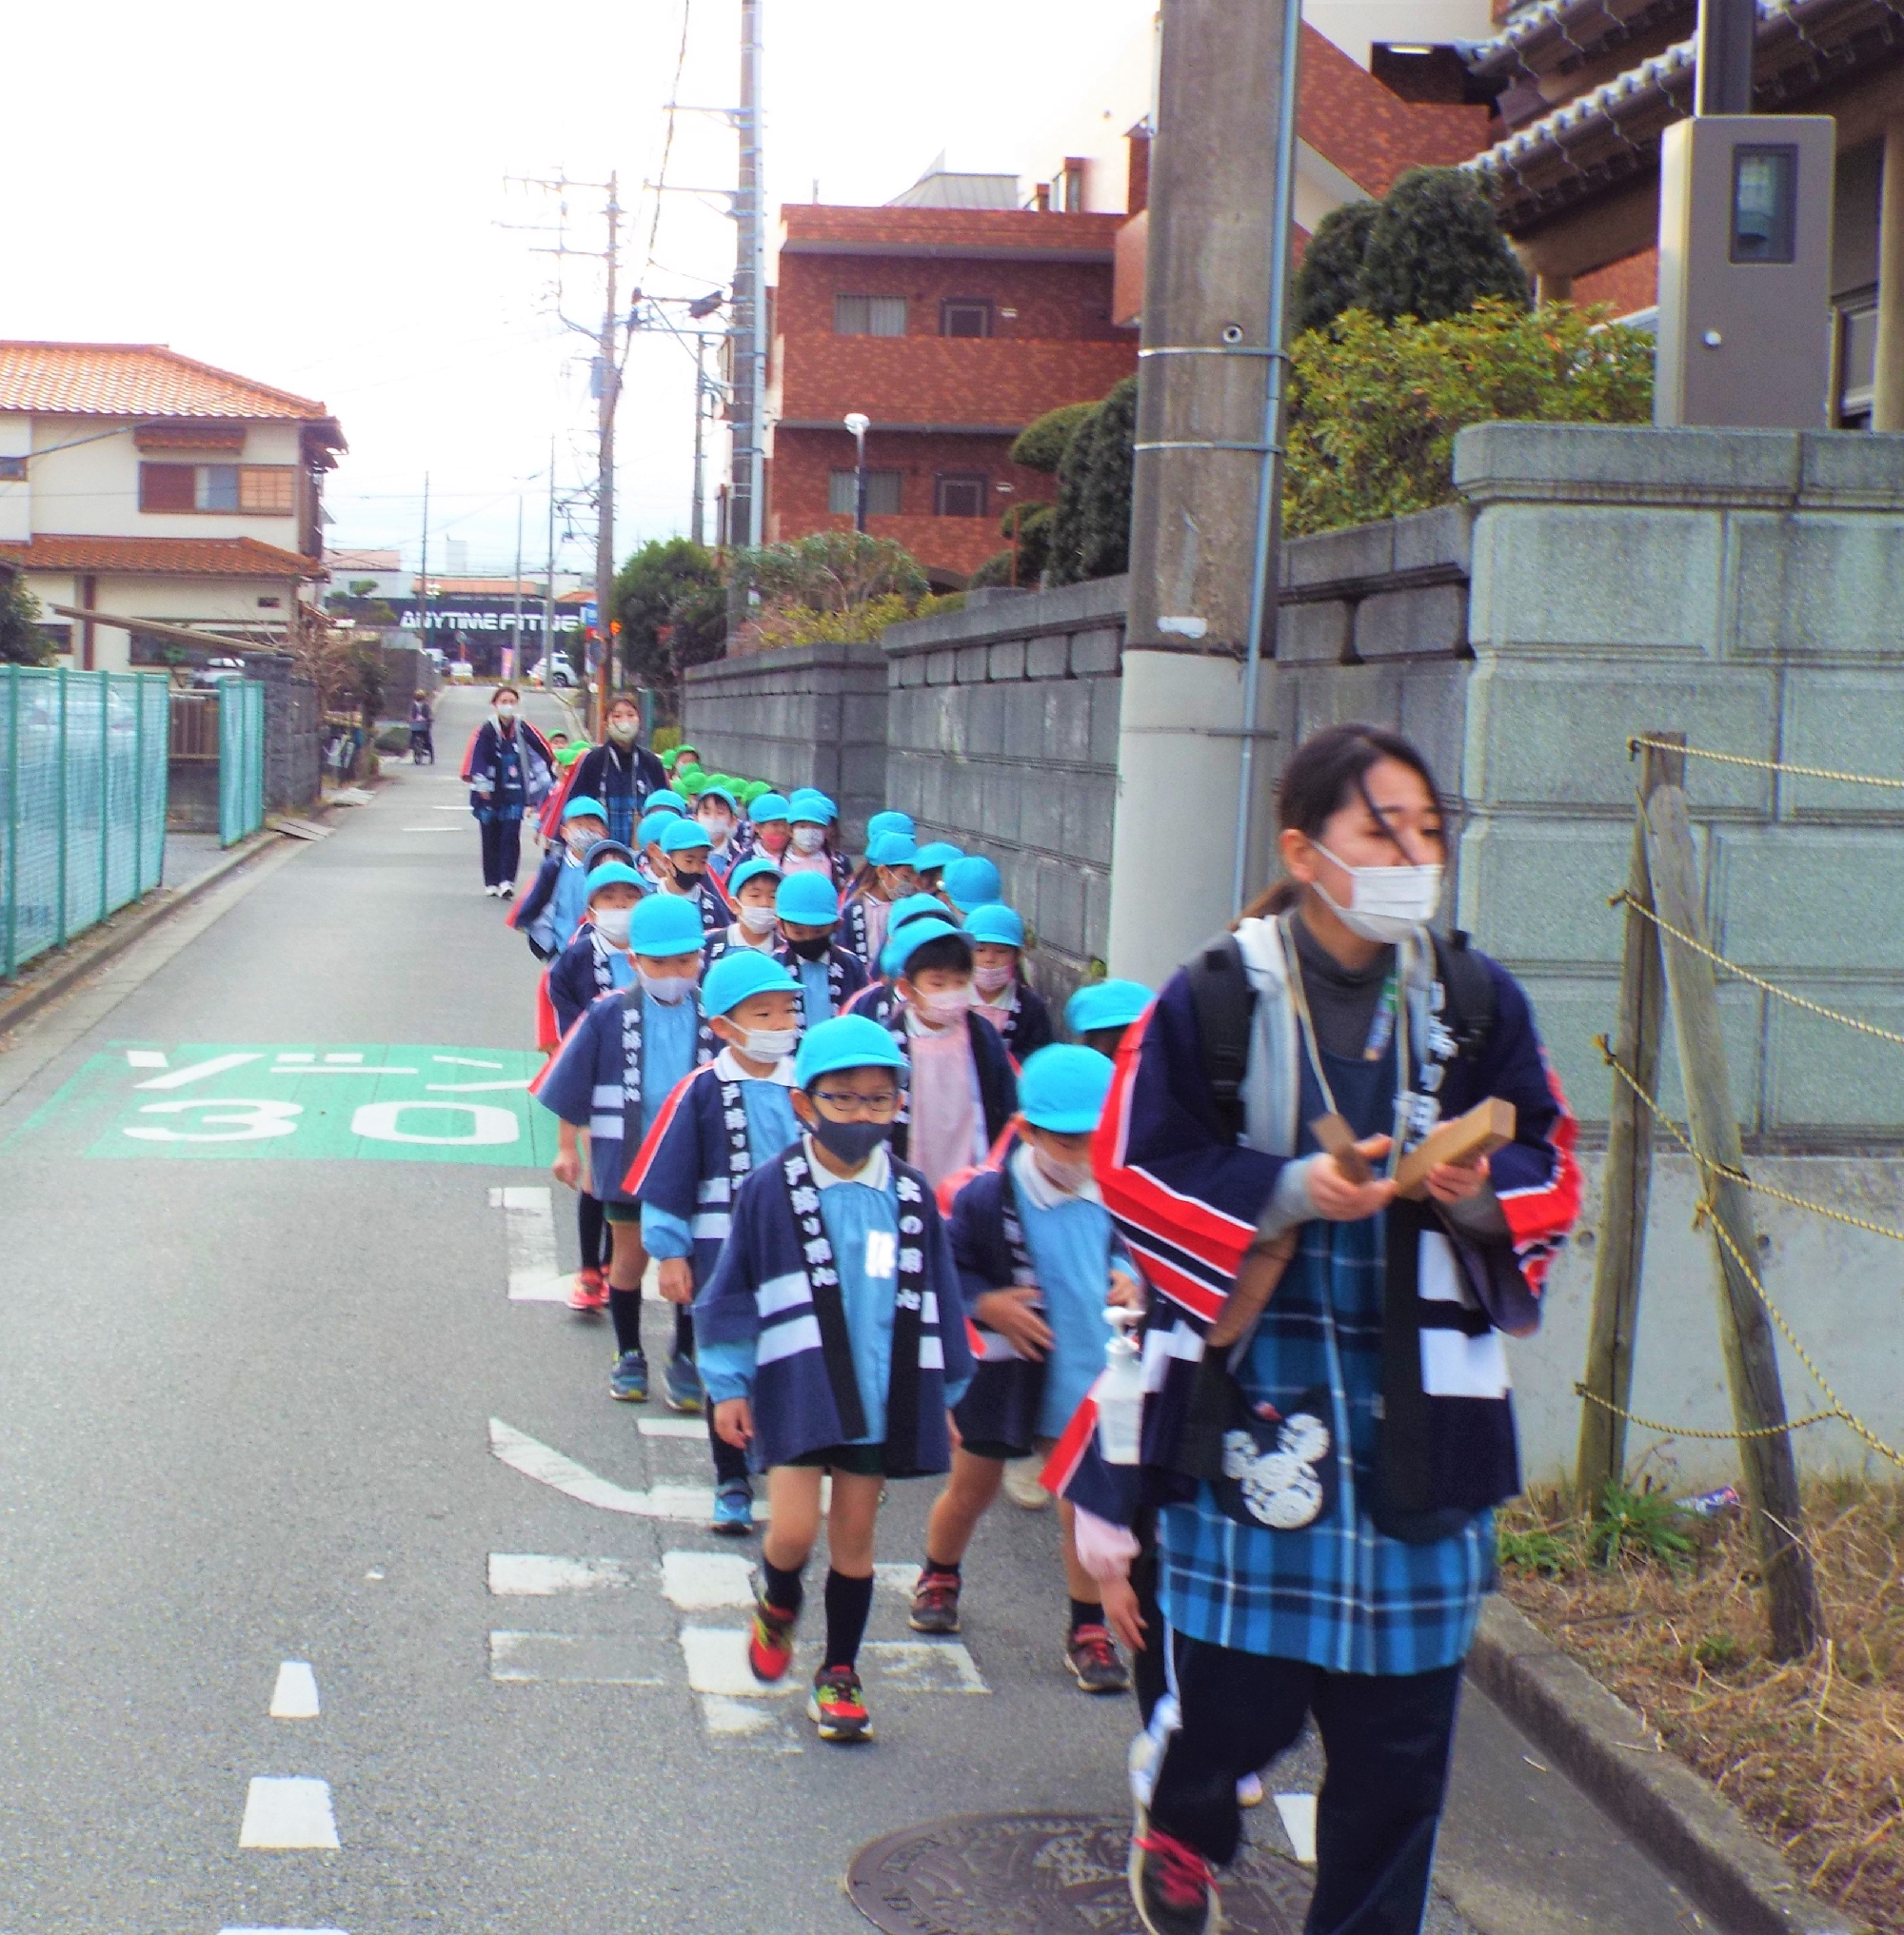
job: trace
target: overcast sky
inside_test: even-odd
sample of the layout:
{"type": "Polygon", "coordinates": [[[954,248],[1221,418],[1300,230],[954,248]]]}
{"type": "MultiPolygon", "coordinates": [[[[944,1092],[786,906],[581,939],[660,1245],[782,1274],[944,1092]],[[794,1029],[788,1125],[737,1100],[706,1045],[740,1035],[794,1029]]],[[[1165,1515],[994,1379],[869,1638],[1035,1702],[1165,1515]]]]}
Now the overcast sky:
{"type": "MultiPolygon", "coordinates": [[[[0,336],[157,343],[327,403],[351,444],[328,489],[332,545],[401,546],[415,563],[423,473],[431,472],[432,570],[446,566],[445,536],[466,543],[472,571],[511,568],[519,491],[526,496],[526,559],[542,561],[551,435],[562,487],[593,469],[585,344],[555,317],[557,269],[568,315],[600,323],[599,265],[532,253],[552,239],[499,226],[556,222],[556,198],[505,183],[508,175],[619,176],[629,219],[628,270],[653,292],[700,293],[730,277],[733,227],[718,200],[644,191],[658,172],[683,30],[684,0],[568,0],[563,5],[338,0],[317,9],[220,0],[93,0],[91,5],[8,10],[8,160],[0,171],[0,336]]],[[[769,205],[806,199],[880,203],[907,186],[944,147],[956,167],[1030,169],[1041,128],[1061,117],[1152,0],[764,0],[769,205]]],[[[693,366],[682,346],[659,336],[634,345],[620,420],[618,550],[688,527],[693,366]]],[[[739,0],[687,0],[687,53],[679,100],[716,109],[732,105],[738,69],[739,0]]],[[[684,188],[730,187],[737,144],[724,121],[680,114],[666,178],[684,188]]],[[[602,195],[578,188],[567,196],[570,243],[600,249],[602,195]]],[[[570,566],[590,568],[590,541],[579,537],[562,554],[570,566]]]]}

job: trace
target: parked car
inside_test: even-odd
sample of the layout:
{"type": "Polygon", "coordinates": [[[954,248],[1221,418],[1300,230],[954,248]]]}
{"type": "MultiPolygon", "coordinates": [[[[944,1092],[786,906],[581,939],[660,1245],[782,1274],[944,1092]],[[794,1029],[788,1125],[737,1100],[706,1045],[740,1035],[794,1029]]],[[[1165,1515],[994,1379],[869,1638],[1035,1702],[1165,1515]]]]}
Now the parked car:
{"type": "Polygon", "coordinates": [[[452,681],[466,682],[473,680],[473,667],[468,661],[457,661],[449,663],[446,668],[447,675],[452,681]]]}
{"type": "Polygon", "coordinates": [[[242,661],[230,658],[218,658],[208,661],[206,664],[194,670],[191,682],[194,686],[214,688],[228,680],[245,678],[245,668],[242,661]]]}

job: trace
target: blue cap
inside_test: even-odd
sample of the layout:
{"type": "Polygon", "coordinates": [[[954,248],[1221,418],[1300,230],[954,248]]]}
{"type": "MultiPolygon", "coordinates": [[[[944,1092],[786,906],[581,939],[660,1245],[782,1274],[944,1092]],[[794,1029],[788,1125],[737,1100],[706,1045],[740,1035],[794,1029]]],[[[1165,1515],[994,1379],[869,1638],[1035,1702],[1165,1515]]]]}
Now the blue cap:
{"type": "Polygon", "coordinates": [[[644,815],[659,812],[681,815],[687,813],[687,801],[680,795],[669,789],[660,789],[648,795],[644,804],[644,815]]]}
{"type": "Polygon", "coordinates": [[[686,897],[652,893],[637,905],[630,923],[629,952],[659,958],[701,952],[704,936],[700,911],[686,897]]]}
{"type": "Polygon", "coordinates": [[[770,821],[784,821],[788,816],[788,800],[777,792],[767,792],[757,797],[747,810],[748,820],[757,825],[770,821]]]}
{"type": "Polygon", "coordinates": [[[868,840],[889,832],[903,833],[908,839],[917,837],[915,823],[911,816],[895,810],[883,810],[871,816],[867,822],[866,832],[868,840]]]}
{"type": "Polygon", "coordinates": [[[693,819],[672,818],[659,837],[663,854],[669,855],[696,848],[706,849],[711,847],[711,838],[693,819]]]}
{"type": "Polygon", "coordinates": [[[906,1065],[902,1051],[886,1029],[863,1015],[846,1015],[823,1022],[806,1032],[796,1054],[794,1074],[796,1084],[804,1090],[823,1075],[857,1067],[885,1067],[903,1072],[906,1065]]]}
{"type": "Polygon", "coordinates": [[[892,904],[888,918],[888,936],[897,933],[902,926],[918,919],[928,918],[954,924],[954,916],[939,897],[922,892],[902,897],[892,904]]]}
{"type": "Polygon", "coordinates": [[[720,785],[710,785],[703,788],[696,800],[697,808],[710,799],[724,800],[737,817],[740,812],[740,804],[735,795],[727,787],[720,785]]]}
{"type": "Polygon", "coordinates": [[[575,795],[563,807],[562,819],[565,822],[570,819],[583,816],[591,816],[606,821],[607,814],[602,802],[591,797],[575,795]]]}
{"type": "Polygon", "coordinates": [[[803,872],[784,877],[777,890],[775,904],[776,913],[782,920],[803,925],[821,926],[835,924],[840,917],[839,897],[829,879],[822,874],[803,872]]]}
{"type": "Polygon", "coordinates": [[[804,820],[824,824],[831,824],[838,818],[837,807],[833,800],[818,789],[803,787],[796,789],[789,799],[788,819],[793,820],[804,820]]]}
{"type": "Polygon", "coordinates": [[[632,865],[635,856],[626,844],[605,837],[589,845],[582,858],[585,870],[591,870],[611,860],[618,860],[632,865]]]}
{"type": "Polygon", "coordinates": [[[1152,989],[1129,979],[1109,979],[1079,987],[1065,1007],[1065,1023],[1072,1033],[1080,1035],[1096,1030],[1128,1026],[1140,1018],[1154,999],[1152,989]]]}
{"type": "Polygon", "coordinates": [[[908,921],[889,938],[882,954],[882,967],[886,974],[896,977],[904,973],[913,955],[928,941],[948,936],[966,939],[962,930],[942,919],[922,919],[908,921]]]}
{"type": "Polygon", "coordinates": [[[764,855],[755,855],[742,861],[732,869],[724,886],[729,898],[736,897],[743,886],[753,879],[764,877],[777,880],[781,878],[779,866],[771,858],[764,855]]]}
{"type": "Polygon", "coordinates": [[[981,856],[967,855],[946,864],[942,878],[943,888],[955,904],[967,913],[980,906],[999,902],[1002,897],[1002,883],[999,869],[991,860],[981,856]]]}
{"type": "Polygon", "coordinates": [[[704,1011],[710,1016],[724,1016],[751,996],[769,990],[798,995],[801,987],[788,971],[770,956],[751,947],[732,948],[708,968],[702,984],[704,1011]]]}
{"type": "Polygon", "coordinates": [[[603,887],[617,883],[635,886],[644,896],[650,891],[648,883],[630,866],[616,860],[609,860],[588,872],[585,878],[586,895],[589,899],[603,887]]]}
{"type": "Polygon", "coordinates": [[[912,863],[917,851],[915,843],[910,835],[895,831],[886,831],[872,837],[867,844],[866,857],[873,865],[891,868],[912,863]]]}
{"type": "Polygon", "coordinates": [[[1082,1046],[1056,1044],[1038,1050],[1024,1061],[1018,1084],[1019,1111],[1031,1125],[1063,1135],[1088,1134],[1098,1128],[1115,1071],[1109,1058],[1082,1046]]]}
{"type": "Polygon", "coordinates": [[[972,941],[1021,948],[1024,944],[1025,929],[1022,918],[1016,910],[1001,902],[993,902],[973,908],[966,916],[964,931],[972,941]]]}
{"type": "Polygon", "coordinates": [[[919,848],[913,862],[921,872],[942,868],[964,857],[964,850],[948,841],[934,841],[919,848]]]}
{"type": "Polygon", "coordinates": [[[646,812],[636,829],[636,843],[644,849],[650,844],[659,840],[667,828],[680,822],[681,815],[667,810],[646,812]]]}

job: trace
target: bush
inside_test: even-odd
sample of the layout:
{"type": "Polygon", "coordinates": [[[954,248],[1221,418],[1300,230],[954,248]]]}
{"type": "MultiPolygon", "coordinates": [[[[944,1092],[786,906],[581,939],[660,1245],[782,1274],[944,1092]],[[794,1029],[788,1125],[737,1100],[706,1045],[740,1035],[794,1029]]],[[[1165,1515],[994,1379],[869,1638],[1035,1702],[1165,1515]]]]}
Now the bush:
{"type": "Polygon", "coordinates": [[[620,652],[627,682],[651,686],[666,696],[677,692],[683,669],[720,657],[726,632],[725,595],[713,553],[685,538],[651,542],[627,559],[615,577],[612,596],[613,615],[622,626],[620,652]]]}
{"type": "Polygon", "coordinates": [[[1124,378],[1077,428],[1059,471],[1059,494],[1050,541],[1049,581],[1056,585],[1118,575],[1128,568],[1138,378],[1124,378]]]}
{"type": "Polygon", "coordinates": [[[774,648],[823,643],[869,643],[878,642],[887,625],[962,608],[963,595],[958,593],[914,600],[894,592],[841,609],[820,610],[801,604],[767,606],[748,627],[760,648],[774,648]]]}
{"type": "Polygon", "coordinates": [[[925,573],[909,552],[894,541],[851,531],[829,530],[787,543],[736,552],[731,566],[736,580],[758,593],[764,603],[776,606],[803,605],[815,611],[842,613],[871,601],[896,596],[913,601],[925,596],[929,588],[925,573]]]}
{"type": "Polygon", "coordinates": [[[0,664],[43,665],[51,662],[55,654],[51,643],[40,627],[42,612],[37,600],[17,578],[0,578],[0,664]]]}
{"type": "Polygon", "coordinates": [[[1013,555],[1011,549],[1007,547],[990,555],[972,575],[969,581],[969,588],[999,587],[1009,586],[1013,582],[1013,555]]]}
{"type": "Polygon", "coordinates": [[[656,727],[650,737],[650,749],[659,756],[672,750],[683,742],[682,729],[677,725],[656,727]]]}
{"type": "Polygon", "coordinates": [[[1392,187],[1368,225],[1355,304],[1388,321],[1407,314],[1428,323],[1460,314],[1487,297],[1525,309],[1531,301],[1525,272],[1501,233],[1491,208],[1469,174],[1456,168],[1418,168],[1402,175],[1392,187]]]}
{"type": "Polygon", "coordinates": [[[1011,463],[1046,474],[1056,474],[1077,429],[1099,406],[1097,403],[1088,401],[1060,406],[1038,418],[1018,436],[1008,452],[1011,463]]]}
{"type": "Polygon", "coordinates": [[[1370,231],[1378,214],[1378,205],[1367,200],[1341,204],[1322,218],[1308,243],[1295,285],[1293,333],[1322,327],[1359,302],[1360,278],[1370,231]]]}
{"type": "Polygon", "coordinates": [[[1466,425],[1499,420],[1644,424],[1651,418],[1654,342],[1644,331],[1604,323],[1607,309],[1557,305],[1531,313],[1491,297],[1467,313],[1439,322],[1384,324],[1363,308],[1350,309],[1325,329],[1307,332],[1293,345],[1283,504],[1284,529],[1292,536],[1414,512],[1453,501],[1452,455],[1455,433],[1466,425]]]}

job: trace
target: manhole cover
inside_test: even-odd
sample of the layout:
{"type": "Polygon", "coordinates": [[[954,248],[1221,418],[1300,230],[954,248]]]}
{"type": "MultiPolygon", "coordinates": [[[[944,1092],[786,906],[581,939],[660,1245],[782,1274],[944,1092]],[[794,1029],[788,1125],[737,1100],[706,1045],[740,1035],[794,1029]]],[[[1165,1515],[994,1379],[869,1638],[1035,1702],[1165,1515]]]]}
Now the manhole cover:
{"type": "MultiPolygon", "coordinates": [[[[962,1816],[903,1830],[871,1843],[853,1858],[844,1883],[850,1900],[872,1924],[892,1935],[1141,1935],[1124,1880],[1130,1826],[1127,1819],[1041,1813],[962,1816]]],[[[1299,1935],[1313,1885],[1300,1867],[1262,1849],[1246,1848],[1220,1886],[1226,1925],[1238,1935],[1299,1935]]]]}

